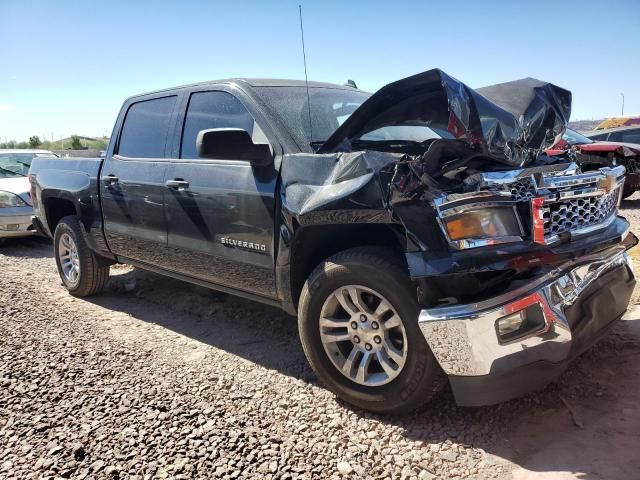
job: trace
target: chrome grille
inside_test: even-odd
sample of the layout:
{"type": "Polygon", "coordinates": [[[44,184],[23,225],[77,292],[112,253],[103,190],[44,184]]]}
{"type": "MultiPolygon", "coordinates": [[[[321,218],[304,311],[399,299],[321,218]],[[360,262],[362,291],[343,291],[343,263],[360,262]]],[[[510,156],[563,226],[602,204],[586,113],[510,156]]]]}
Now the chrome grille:
{"type": "Polygon", "coordinates": [[[601,223],[610,217],[616,210],[620,193],[620,186],[611,192],[600,196],[595,196],[561,201],[543,206],[544,229],[545,237],[549,235],[557,235],[562,233],[584,229],[601,223]]]}
{"type": "Polygon", "coordinates": [[[524,179],[517,181],[510,185],[510,190],[512,196],[515,201],[526,201],[535,196],[535,189],[530,179],[524,179]]]}
{"type": "Polygon", "coordinates": [[[487,189],[490,191],[507,192],[511,194],[513,200],[517,202],[526,201],[535,196],[535,188],[530,178],[525,178],[520,180],[519,180],[512,183],[499,185],[494,185],[487,189]]]}

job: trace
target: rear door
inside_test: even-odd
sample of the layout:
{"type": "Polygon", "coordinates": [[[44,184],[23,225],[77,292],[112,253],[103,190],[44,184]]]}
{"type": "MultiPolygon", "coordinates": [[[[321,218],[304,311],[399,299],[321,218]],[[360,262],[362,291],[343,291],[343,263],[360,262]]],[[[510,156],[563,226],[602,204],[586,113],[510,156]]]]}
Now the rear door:
{"type": "Polygon", "coordinates": [[[169,139],[175,126],[175,111],[178,100],[178,95],[166,95],[133,102],[126,109],[120,132],[114,149],[108,153],[101,171],[100,186],[105,235],[110,249],[116,255],[161,267],[167,267],[167,229],[165,217],[165,191],[164,178],[168,163],[167,152],[171,143],[169,139]]]}
{"type": "Polygon", "coordinates": [[[237,91],[214,90],[202,91],[193,90],[185,93],[184,104],[177,126],[182,129],[181,139],[176,147],[179,158],[171,161],[166,174],[166,191],[168,242],[168,252],[173,270],[199,279],[269,297],[275,297],[274,264],[274,232],[275,196],[277,172],[273,164],[266,167],[254,167],[249,162],[240,160],[217,160],[199,158],[196,149],[196,137],[199,131],[214,128],[244,128],[255,138],[265,135],[247,106],[251,103],[241,101],[237,91]]]}

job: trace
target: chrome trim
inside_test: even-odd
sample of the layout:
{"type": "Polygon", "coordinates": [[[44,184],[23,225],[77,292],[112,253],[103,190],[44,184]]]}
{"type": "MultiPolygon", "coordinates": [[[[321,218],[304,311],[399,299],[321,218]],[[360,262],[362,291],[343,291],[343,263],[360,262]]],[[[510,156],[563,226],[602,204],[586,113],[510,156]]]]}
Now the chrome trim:
{"type": "Polygon", "coordinates": [[[523,241],[523,237],[519,236],[504,236],[500,237],[495,237],[484,239],[475,239],[451,240],[447,243],[455,248],[460,250],[464,249],[475,248],[500,244],[509,243],[519,242],[523,241]]]}
{"type": "Polygon", "coordinates": [[[475,202],[466,204],[458,205],[451,207],[444,207],[447,209],[439,209],[439,213],[443,219],[454,215],[463,214],[471,211],[475,211],[495,207],[510,207],[514,209],[516,208],[516,202],[510,200],[500,201],[491,200],[484,202],[475,202]]]}
{"type": "Polygon", "coordinates": [[[579,172],[579,168],[576,163],[572,162],[571,163],[527,168],[506,171],[488,172],[482,172],[471,175],[463,182],[467,185],[473,185],[479,188],[486,188],[491,186],[506,185],[519,181],[530,180],[536,185],[536,177],[541,175],[550,176],[572,176],[579,172]]]}
{"type": "Polygon", "coordinates": [[[583,198],[595,196],[601,196],[609,192],[602,189],[590,187],[579,190],[572,190],[568,191],[558,192],[558,201],[568,200],[575,199],[583,198]]]}
{"type": "Polygon", "coordinates": [[[494,192],[485,190],[481,191],[457,194],[459,193],[450,194],[434,199],[434,204],[439,213],[446,215],[448,210],[456,210],[452,213],[461,213],[465,209],[472,208],[479,205],[484,206],[489,202],[496,204],[503,205],[504,203],[515,204],[511,197],[510,193],[506,192],[494,192]]]}
{"type": "Polygon", "coordinates": [[[509,357],[508,370],[520,365],[542,360],[556,363],[567,359],[571,349],[572,333],[564,312],[592,282],[612,268],[623,264],[630,265],[631,260],[622,245],[572,261],[550,271],[533,281],[490,299],[470,304],[459,304],[421,310],[419,317],[419,325],[431,349],[445,373],[449,375],[468,376],[487,375],[498,365],[504,367],[503,359],[509,357]],[[506,344],[500,344],[495,327],[496,321],[502,317],[518,311],[533,302],[541,305],[545,319],[544,331],[533,332],[529,335],[506,344]]]}

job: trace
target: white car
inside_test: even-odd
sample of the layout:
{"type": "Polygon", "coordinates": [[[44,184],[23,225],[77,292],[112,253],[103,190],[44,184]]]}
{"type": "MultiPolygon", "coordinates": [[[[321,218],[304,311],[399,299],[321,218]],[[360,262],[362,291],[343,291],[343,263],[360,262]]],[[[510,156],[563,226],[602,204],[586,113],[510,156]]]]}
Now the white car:
{"type": "Polygon", "coordinates": [[[0,150],[0,238],[29,236],[37,233],[32,224],[33,209],[30,194],[30,184],[28,178],[28,174],[32,159],[38,157],[58,157],[54,153],[44,150],[21,150],[0,150]]]}

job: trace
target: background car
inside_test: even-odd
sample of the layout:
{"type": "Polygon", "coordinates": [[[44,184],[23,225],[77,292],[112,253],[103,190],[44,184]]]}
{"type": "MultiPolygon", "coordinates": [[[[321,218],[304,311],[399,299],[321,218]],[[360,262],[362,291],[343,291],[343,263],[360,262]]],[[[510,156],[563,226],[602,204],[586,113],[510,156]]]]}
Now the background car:
{"type": "Polygon", "coordinates": [[[33,227],[31,217],[33,213],[28,175],[32,159],[38,157],[59,157],[55,154],[45,150],[0,150],[0,240],[10,237],[19,237],[32,235],[36,233],[33,227]]]}
{"type": "MultiPolygon", "coordinates": [[[[582,163],[592,164],[596,169],[600,166],[612,166],[618,164],[624,165],[626,169],[623,198],[627,198],[640,188],[640,144],[615,141],[597,141],[568,128],[560,140],[551,149],[545,150],[548,155],[563,155],[569,150],[574,150],[577,154],[582,156],[582,163]]],[[[637,128],[639,137],[640,135],[640,128],[637,128]]],[[[637,142],[640,143],[640,137],[637,142]]]]}
{"type": "Polygon", "coordinates": [[[640,144],[640,125],[636,125],[632,126],[627,126],[605,129],[600,129],[585,133],[585,136],[596,141],[608,141],[640,144]]]}

